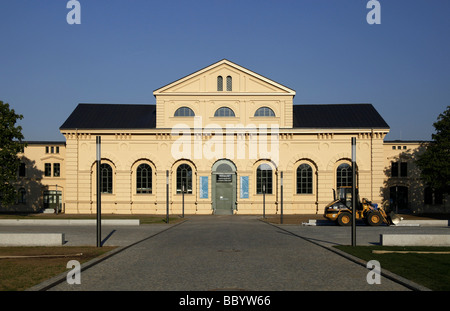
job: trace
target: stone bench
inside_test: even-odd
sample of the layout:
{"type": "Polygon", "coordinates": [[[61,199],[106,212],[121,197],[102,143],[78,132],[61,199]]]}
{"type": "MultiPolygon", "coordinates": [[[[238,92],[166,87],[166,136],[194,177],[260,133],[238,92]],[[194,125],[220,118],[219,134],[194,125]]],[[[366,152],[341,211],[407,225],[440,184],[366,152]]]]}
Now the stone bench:
{"type": "MultiPolygon", "coordinates": [[[[68,226],[72,225],[75,226],[92,225],[96,225],[97,221],[96,219],[0,219],[0,225],[8,226],[23,225],[33,225],[40,226],[38,225],[53,226],[68,226]]],[[[140,219],[102,219],[101,222],[102,225],[127,226],[140,226],[140,219]]]]}
{"type": "Polygon", "coordinates": [[[450,235],[424,234],[380,234],[380,244],[384,246],[450,246],[450,235]]]}
{"type": "Polygon", "coordinates": [[[65,241],[64,233],[0,233],[0,246],[61,246],[65,241]]]}

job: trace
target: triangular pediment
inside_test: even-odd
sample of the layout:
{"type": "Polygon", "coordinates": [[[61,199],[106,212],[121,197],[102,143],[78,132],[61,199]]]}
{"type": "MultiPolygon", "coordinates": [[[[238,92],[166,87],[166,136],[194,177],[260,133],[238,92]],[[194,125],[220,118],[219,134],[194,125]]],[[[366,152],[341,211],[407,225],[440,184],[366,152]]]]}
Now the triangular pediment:
{"type": "Polygon", "coordinates": [[[228,60],[224,59],[164,86],[154,91],[154,96],[165,94],[212,94],[216,95],[245,94],[260,94],[295,95],[295,91],[285,86],[256,73],[234,63],[228,60]],[[223,79],[223,91],[219,91],[217,85],[217,80],[220,75],[223,79]],[[232,90],[227,92],[227,77],[231,77],[232,81],[232,90]]]}

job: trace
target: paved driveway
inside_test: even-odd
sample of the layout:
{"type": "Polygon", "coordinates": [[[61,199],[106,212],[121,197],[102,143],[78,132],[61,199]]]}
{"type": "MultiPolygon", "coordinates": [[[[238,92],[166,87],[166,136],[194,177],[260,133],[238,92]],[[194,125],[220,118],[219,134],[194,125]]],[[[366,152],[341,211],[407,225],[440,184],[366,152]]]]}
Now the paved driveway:
{"type": "MultiPolygon", "coordinates": [[[[51,290],[61,291],[84,290],[193,291],[232,290],[267,291],[328,290],[380,290],[387,291],[408,289],[386,278],[381,278],[381,284],[369,285],[366,280],[368,269],[309,241],[279,227],[262,222],[253,216],[196,216],[157,235],[138,243],[82,272],[80,285],[63,282],[51,290]]],[[[312,228],[296,226],[296,230],[300,228],[308,230],[312,228]]]]}

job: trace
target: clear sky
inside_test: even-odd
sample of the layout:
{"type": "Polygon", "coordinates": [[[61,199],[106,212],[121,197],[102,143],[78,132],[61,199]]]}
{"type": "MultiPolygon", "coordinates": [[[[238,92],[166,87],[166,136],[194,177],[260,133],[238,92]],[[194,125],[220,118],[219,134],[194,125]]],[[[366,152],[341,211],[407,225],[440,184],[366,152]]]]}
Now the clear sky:
{"type": "Polygon", "coordinates": [[[81,0],[81,24],[69,25],[66,20],[68,0],[0,0],[0,100],[9,103],[17,113],[23,114],[24,118],[20,123],[26,140],[64,140],[58,129],[79,103],[155,104],[154,90],[184,76],[225,58],[296,90],[295,104],[372,103],[392,129],[386,139],[429,140],[434,130],[433,123],[450,103],[450,0],[381,0],[381,25],[369,25],[366,20],[368,0],[219,0],[162,1],[144,0],[81,0]]]}

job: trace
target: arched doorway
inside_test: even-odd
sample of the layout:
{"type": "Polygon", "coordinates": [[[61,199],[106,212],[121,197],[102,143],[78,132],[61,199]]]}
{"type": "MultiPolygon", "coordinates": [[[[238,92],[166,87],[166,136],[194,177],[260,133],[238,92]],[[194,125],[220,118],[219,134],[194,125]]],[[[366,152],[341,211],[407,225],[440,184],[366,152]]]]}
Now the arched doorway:
{"type": "Polygon", "coordinates": [[[237,191],[236,184],[236,167],[232,161],[223,159],[214,163],[212,167],[212,207],[215,215],[231,215],[236,207],[236,195],[237,191]]]}

